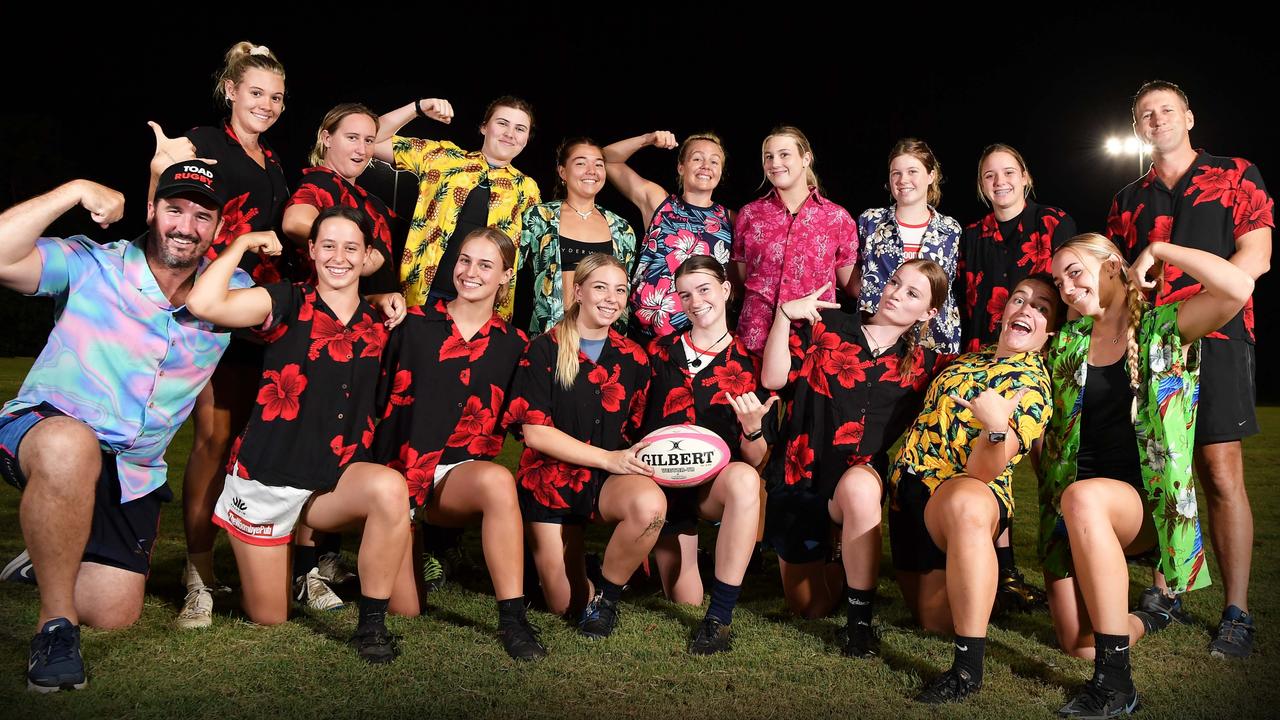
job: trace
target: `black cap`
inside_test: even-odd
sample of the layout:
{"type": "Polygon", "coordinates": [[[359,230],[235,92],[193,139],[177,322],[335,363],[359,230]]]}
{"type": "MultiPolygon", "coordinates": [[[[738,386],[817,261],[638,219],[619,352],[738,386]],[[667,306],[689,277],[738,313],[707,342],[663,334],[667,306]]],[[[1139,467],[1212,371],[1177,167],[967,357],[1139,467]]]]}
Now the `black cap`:
{"type": "Polygon", "coordinates": [[[176,163],[168,168],[160,174],[155,190],[155,200],[186,194],[196,195],[209,199],[220,211],[225,201],[215,185],[215,173],[213,166],[195,159],[176,163]]]}

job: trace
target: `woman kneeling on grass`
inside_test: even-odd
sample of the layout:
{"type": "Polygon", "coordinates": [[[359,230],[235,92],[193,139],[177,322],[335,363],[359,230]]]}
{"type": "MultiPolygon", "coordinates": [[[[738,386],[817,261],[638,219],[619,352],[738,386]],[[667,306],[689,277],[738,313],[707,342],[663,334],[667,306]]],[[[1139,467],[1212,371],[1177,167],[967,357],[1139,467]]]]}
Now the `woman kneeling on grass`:
{"type": "Polygon", "coordinates": [[[1175,594],[1209,584],[1191,469],[1199,370],[1199,339],[1229,321],[1249,298],[1254,284],[1249,275],[1228,261],[1208,253],[1167,243],[1152,243],[1128,268],[1116,247],[1103,236],[1090,233],[1071,238],[1053,256],[1052,270],[1063,299],[1082,316],[1064,327],[1047,356],[1053,382],[1054,413],[1040,466],[1041,544],[1052,616],[1060,647],[1070,655],[1094,659],[1094,675],[1079,694],[1058,712],[1063,717],[1112,717],[1136,711],[1139,701],[1131,676],[1129,647],[1144,635],[1168,626],[1170,614],[1141,611],[1127,614],[1129,578],[1126,557],[1157,550],[1158,566],[1175,594]],[[1143,301],[1142,290],[1156,286],[1147,275],[1162,268],[1166,276],[1185,273],[1202,283],[1203,292],[1155,308],[1143,301]]]}
{"type": "Polygon", "coordinates": [[[619,599],[624,585],[652,549],[663,526],[667,504],[664,494],[652,479],[653,469],[635,456],[644,444],[628,447],[627,437],[643,415],[650,376],[648,357],[639,346],[610,327],[625,309],[628,295],[627,275],[621,262],[611,256],[593,252],[578,263],[573,286],[573,304],[554,327],[531,342],[519,364],[504,421],[526,443],[517,472],[521,511],[548,609],[560,615],[584,608],[579,625],[581,633],[596,640],[612,634],[617,621],[619,599]],[[590,592],[583,545],[584,526],[589,520],[617,524],[604,554],[601,585],[590,592]]]}
{"type": "Polygon", "coordinates": [[[812,619],[828,615],[843,596],[847,606],[847,638],[842,654],[863,658],[875,656],[877,641],[871,624],[881,553],[881,511],[889,450],[919,410],[924,391],[943,357],[920,344],[948,295],[949,280],[943,268],[931,260],[907,260],[887,279],[876,314],[845,313],[836,304],[818,300],[821,291],[782,304],[777,312],[766,345],[761,383],[772,389],[793,386],[781,443],[765,471],[769,489],[766,537],[779,555],[779,567],[788,607],[798,615],[812,619]],[[832,523],[839,525],[839,558],[843,568],[833,562],[832,523]],[[792,334],[793,321],[802,323],[792,334]]]}
{"type": "Polygon", "coordinates": [[[695,255],[682,262],[674,273],[677,294],[692,326],[688,331],[655,338],[649,345],[651,376],[649,392],[655,401],[647,404],[643,432],[691,422],[718,434],[731,449],[731,462],[712,479],[693,488],[662,488],[667,498],[667,521],[655,551],[666,597],[678,603],[702,605],[703,585],[698,565],[697,519],[719,522],[710,605],[687,650],[705,656],[730,649],[730,625],[743,580],[755,543],[760,517],[760,478],[754,467],[762,462],[767,451],[763,424],[775,402],[771,397],[762,402],[758,389],[758,364],[739,339],[730,334],[725,315],[731,287],[723,265],[713,256],[695,255]]]}
{"type": "Polygon", "coordinates": [[[987,627],[997,591],[998,571],[994,540],[1013,513],[1012,470],[1042,433],[1049,416],[1049,382],[1040,353],[1058,316],[1057,297],[1050,279],[1041,274],[1022,281],[1011,292],[1001,318],[1002,329],[996,346],[958,357],[929,386],[921,413],[908,432],[889,472],[889,522],[893,561],[906,604],[920,624],[928,631],[955,634],[955,657],[952,667],[922,690],[917,700],[931,704],[959,700],[981,688],[987,627]]]}
{"type": "Polygon", "coordinates": [[[285,622],[289,606],[289,545],[295,526],[301,522],[319,531],[334,532],[364,525],[358,565],[361,584],[360,623],[352,641],[361,657],[372,663],[391,662],[399,652],[384,623],[389,598],[409,540],[408,495],[403,475],[370,461],[376,392],[387,328],[404,315],[382,322],[380,313],[358,294],[359,273],[372,249],[373,223],[362,210],[335,206],[320,213],[312,227],[309,248],[316,271],[316,285],[280,283],[229,291],[231,273],[245,252],[279,253],[282,247],[273,232],[251,233],[238,237],[196,282],[187,304],[193,315],[227,328],[255,327],[267,344],[257,401],[246,429],[234,445],[223,490],[214,512],[214,522],[228,531],[240,573],[245,611],[251,621],[266,625],[285,622]]]}
{"type": "MultiPolygon", "coordinates": [[[[492,460],[501,452],[505,433],[498,421],[520,358],[528,339],[498,315],[495,306],[513,275],[516,251],[512,241],[498,229],[485,227],[471,232],[462,241],[452,272],[457,296],[450,301],[436,300],[410,310],[402,326],[391,335],[379,406],[384,408],[374,439],[374,457],[405,475],[417,518],[437,527],[460,528],[479,521],[483,549],[499,608],[499,635],[508,654],[515,659],[538,659],[547,653],[526,618],[523,590],[523,527],[512,473],[492,460]]],[[[390,607],[395,614],[420,615],[423,600],[417,591],[419,547],[414,547],[406,558],[390,607]]]]}

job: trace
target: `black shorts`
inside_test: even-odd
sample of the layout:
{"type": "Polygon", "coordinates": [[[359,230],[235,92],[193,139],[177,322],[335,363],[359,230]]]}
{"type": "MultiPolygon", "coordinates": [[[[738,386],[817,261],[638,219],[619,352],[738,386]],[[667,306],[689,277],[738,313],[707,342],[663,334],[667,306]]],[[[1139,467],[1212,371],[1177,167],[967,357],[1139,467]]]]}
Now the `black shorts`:
{"type": "Polygon", "coordinates": [[[1201,370],[1195,442],[1200,445],[1234,441],[1257,434],[1259,430],[1256,417],[1255,346],[1246,341],[1206,338],[1201,340],[1201,370]]]}
{"type": "MultiPolygon", "coordinates": [[[[927,529],[924,517],[925,507],[931,496],[927,487],[918,476],[903,471],[896,489],[898,510],[891,507],[888,514],[893,567],[898,571],[923,573],[946,568],[946,554],[933,541],[927,529]]],[[[1011,524],[1008,510],[992,490],[999,509],[999,524],[996,535],[1001,533],[1011,524]]]]}
{"type": "Polygon", "coordinates": [[[701,485],[687,488],[671,488],[659,486],[666,497],[667,503],[666,521],[661,531],[662,536],[696,533],[699,517],[699,508],[701,497],[701,492],[705,486],[701,485]]]}
{"type": "MultiPolygon", "coordinates": [[[[91,531],[81,561],[111,566],[144,575],[149,573],[150,559],[158,532],[162,505],[174,497],[166,484],[140,498],[122,504],[115,454],[102,452],[102,467],[96,486],[91,531]]],[[[18,461],[20,442],[27,432],[42,420],[65,414],[45,402],[38,406],[0,416],[0,476],[19,490],[25,489],[26,481],[18,461]]]]}
{"type": "Polygon", "coordinates": [[[828,506],[829,498],[810,489],[779,486],[767,493],[764,540],[786,563],[795,564],[828,560],[832,558],[833,548],[831,542],[832,523],[828,506]]]}

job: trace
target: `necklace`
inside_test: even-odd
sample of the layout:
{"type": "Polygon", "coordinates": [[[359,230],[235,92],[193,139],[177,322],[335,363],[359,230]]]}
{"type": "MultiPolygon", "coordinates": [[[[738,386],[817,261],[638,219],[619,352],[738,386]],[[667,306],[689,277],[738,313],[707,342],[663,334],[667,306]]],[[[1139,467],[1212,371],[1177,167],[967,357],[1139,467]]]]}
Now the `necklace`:
{"type": "Polygon", "coordinates": [[[692,340],[692,334],[687,332],[684,337],[686,343],[695,351],[696,355],[693,359],[689,360],[688,364],[695,369],[700,367],[702,363],[702,357],[709,355],[714,356],[711,350],[729,335],[729,331],[727,330],[722,336],[714,342],[710,344],[706,350],[699,348],[692,340]]]}
{"type": "Polygon", "coordinates": [[[580,219],[585,220],[589,218],[594,212],[594,206],[590,208],[585,212],[580,211],[566,200],[565,200],[563,205],[570,207],[572,211],[580,217],[580,219]]]}
{"type": "Polygon", "coordinates": [[[882,344],[872,333],[869,325],[862,326],[863,332],[871,347],[869,348],[873,356],[877,356],[887,348],[897,342],[896,338],[893,342],[882,344]]]}

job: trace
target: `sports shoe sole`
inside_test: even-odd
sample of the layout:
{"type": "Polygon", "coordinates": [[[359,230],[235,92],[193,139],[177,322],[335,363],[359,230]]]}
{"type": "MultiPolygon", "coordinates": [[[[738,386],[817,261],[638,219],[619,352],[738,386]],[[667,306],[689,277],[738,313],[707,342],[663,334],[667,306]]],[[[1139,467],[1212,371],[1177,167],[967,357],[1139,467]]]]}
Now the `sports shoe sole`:
{"type": "Polygon", "coordinates": [[[36,585],[37,582],[33,574],[24,573],[20,571],[25,567],[33,569],[28,551],[25,548],[21,553],[10,561],[0,572],[0,581],[8,581],[27,584],[36,585]]]}
{"type": "Polygon", "coordinates": [[[88,678],[78,683],[64,683],[54,686],[39,685],[28,679],[27,687],[28,691],[43,694],[47,694],[59,692],[65,690],[80,690],[85,689],[88,685],[88,678]]]}

